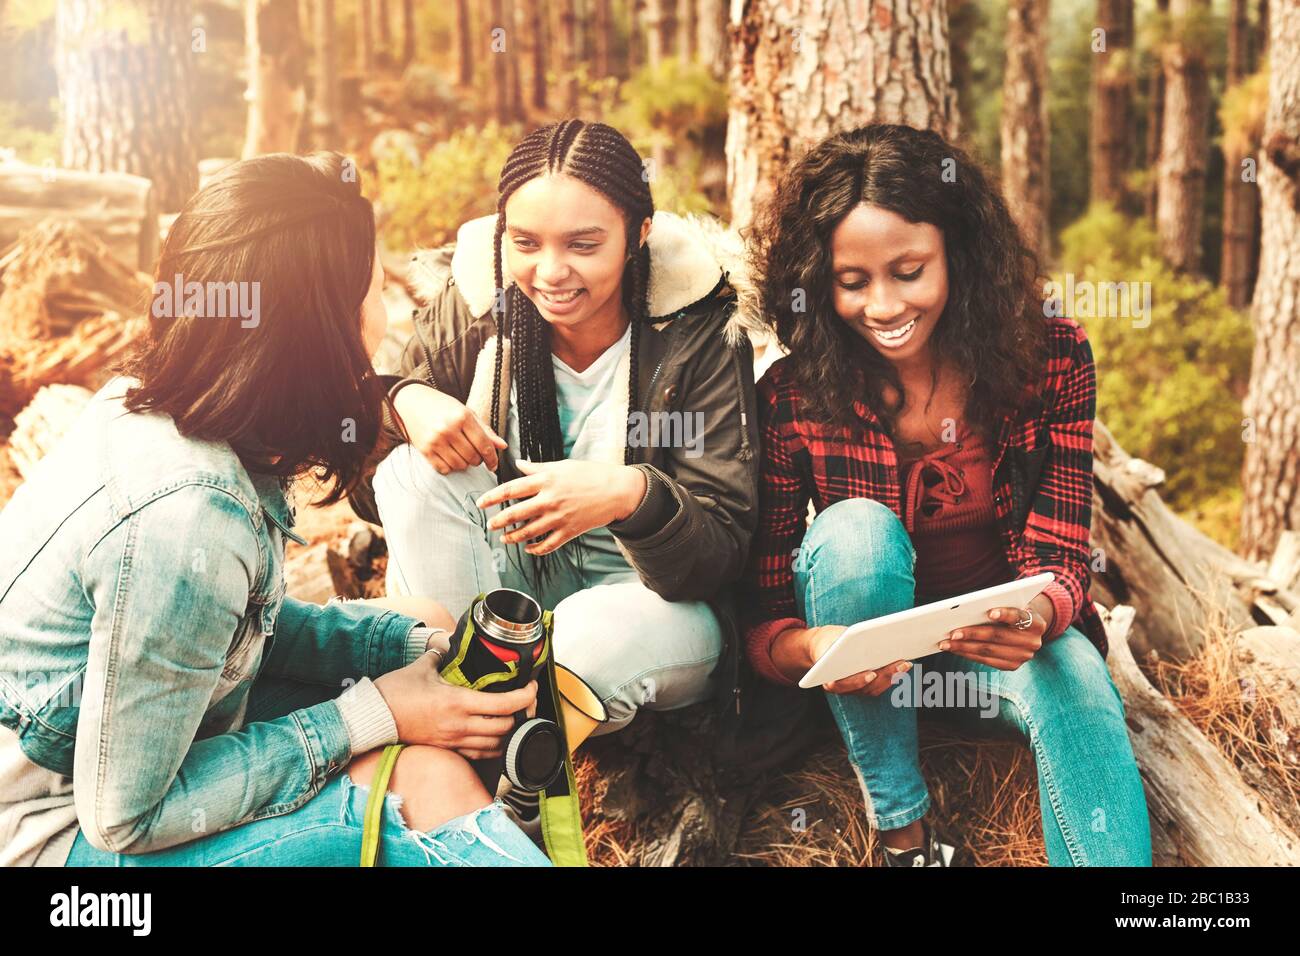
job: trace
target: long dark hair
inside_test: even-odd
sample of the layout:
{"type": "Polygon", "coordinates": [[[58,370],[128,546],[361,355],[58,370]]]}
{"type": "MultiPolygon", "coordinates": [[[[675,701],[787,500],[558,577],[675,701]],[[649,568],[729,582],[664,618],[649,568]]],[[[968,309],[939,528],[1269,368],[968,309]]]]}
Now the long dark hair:
{"type": "Polygon", "coordinates": [[[321,152],[304,157],[272,153],[232,164],[188,201],[169,231],[160,256],[155,292],[176,282],[257,290],[258,315],[253,319],[186,315],[179,302],[152,310],[149,332],[122,370],[140,380],[125,396],[128,410],[165,412],[186,437],[228,442],[248,470],[289,478],[315,469],[320,482],[333,484],[320,503],[335,502],[355,486],[378,437],[384,389],[372,370],[361,331],[361,306],[373,279],[376,233],[372,206],[362,195],[354,164],[338,153],[321,152]]]}
{"type": "MultiPolygon", "coordinates": [[[[1046,344],[1046,323],[1037,291],[1038,265],[1035,254],[1026,246],[1000,195],[983,170],[968,154],[932,131],[891,124],[874,124],[828,137],[800,158],[784,177],[754,223],[750,264],[758,284],[763,313],[790,356],[788,361],[810,419],[857,430],[852,401],[864,400],[893,440],[904,397],[896,368],[838,318],[833,305],[831,234],[848,213],[862,203],[892,211],[912,223],[931,223],[943,233],[949,285],[947,304],[932,336],[936,355],[953,363],[970,385],[967,410],[972,426],[993,437],[999,417],[1015,407],[1027,382],[1039,377],[1046,344]],[[888,405],[883,394],[886,382],[896,390],[897,403],[888,405]],[[808,308],[795,311],[796,290],[802,291],[808,308]]],[[[939,362],[931,372],[936,385],[939,362]]]]}
{"type": "MultiPolygon", "coordinates": [[[[500,245],[506,226],[505,203],[520,186],[537,177],[560,173],[574,177],[604,195],[625,217],[628,258],[622,281],[622,299],[631,319],[628,411],[637,409],[638,350],[642,324],[649,319],[648,300],[650,257],[648,246],[638,245],[642,221],[653,216],[654,206],[642,158],[623,135],[609,125],[570,119],[534,130],[515,146],[500,173],[495,235],[493,240],[495,289],[504,289],[500,245]]],[[[499,406],[504,337],[511,342],[511,372],[517,391],[520,455],[534,462],[555,461],[564,457],[550,344],[550,326],[516,284],[503,294],[504,314],[494,306],[498,338],[491,407],[491,425],[500,435],[499,406]]],[[[532,556],[537,586],[552,572],[548,555],[532,556]]],[[[552,555],[572,550],[574,561],[581,561],[581,549],[566,546],[552,555]]],[[[625,441],[624,463],[632,463],[632,449],[625,441]]]]}

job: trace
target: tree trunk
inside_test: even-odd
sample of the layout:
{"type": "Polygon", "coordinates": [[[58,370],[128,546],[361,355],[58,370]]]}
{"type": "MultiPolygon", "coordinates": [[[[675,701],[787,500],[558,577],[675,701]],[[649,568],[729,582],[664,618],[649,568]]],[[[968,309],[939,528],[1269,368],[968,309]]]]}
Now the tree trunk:
{"type": "Polygon", "coordinates": [[[1243,471],[1244,502],[1240,545],[1248,558],[1271,551],[1282,529],[1300,529],[1300,384],[1300,7],[1292,3],[1273,5],[1270,10],[1269,65],[1269,103],[1258,165],[1262,215],[1261,258],[1253,308],[1255,336],[1251,379],[1245,405],[1246,424],[1250,431],[1243,471]]]}
{"type": "Polygon", "coordinates": [[[695,0],[677,0],[676,15],[676,22],[677,26],[675,55],[685,64],[694,61],[697,25],[695,0]]]}
{"type": "Polygon", "coordinates": [[[556,63],[559,85],[560,107],[565,113],[571,115],[577,111],[578,103],[578,88],[576,70],[578,61],[577,42],[577,21],[574,0],[561,0],[558,4],[558,25],[556,49],[557,54],[556,63]]]}
{"type": "Polygon", "coordinates": [[[594,76],[599,80],[611,75],[610,50],[611,33],[613,26],[611,0],[594,0],[594,18],[592,34],[593,42],[594,76]]]}
{"type": "MultiPolygon", "coordinates": [[[[474,77],[474,57],[473,32],[474,28],[469,0],[456,0],[456,20],[457,82],[460,87],[467,88],[473,85],[474,77]]],[[[497,5],[493,4],[494,12],[497,5]]]]}
{"type": "Polygon", "coordinates": [[[673,55],[677,27],[676,12],[676,0],[647,0],[645,10],[645,26],[647,49],[647,63],[652,67],[657,66],[664,58],[673,55]]]}
{"type": "Polygon", "coordinates": [[[340,98],[337,43],[334,0],[313,0],[315,52],[315,67],[313,89],[312,120],[314,145],[319,148],[334,148],[339,142],[339,106],[340,98]]]}
{"type": "Polygon", "coordinates": [[[1125,179],[1131,163],[1130,144],[1133,132],[1131,117],[1134,16],[1134,0],[1097,0],[1097,25],[1103,32],[1105,48],[1100,51],[1094,38],[1091,82],[1092,88],[1090,130],[1091,201],[1111,203],[1117,207],[1125,206],[1126,190],[1125,179]]]}
{"type": "Polygon", "coordinates": [[[700,63],[707,67],[712,75],[719,80],[725,79],[727,72],[729,46],[727,42],[727,0],[698,0],[697,23],[697,56],[700,63]]]}
{"type": "MultiPolygon", "coordinates": [[[[402,0],[402,42],[401,65],[404,70],[414,59],[416,51],[415,22],[415,0],[402,0]]],[[[460,0],[463,4],[464,0],[460,0]]]]}
{"type": "Polygon", "coordinates": [[[1156,222],[1162,252],[1176,269],[1198,273],[1201,268],[1201,235],[1205,189],[1206,156],[1208,149],[1208,84],[1205,54],[1187,31],[1207,15],[1207,0],[1171,0],[1170,8],[1174,34],[1162,50],[1165,84],[1159,189],[1156,222]]]}
{"type": "Polygon", "coordinates": [[[249,105],[245,141],[242,154],[244,158],[270,152],[293,152],[297,150],[305,108],[304,71],[304,53],[296,5],[287,6],[280,0],[245,0],[245,27],[248,82],[247,100],[249,105]]]}
{"type": "MultiPolygon", "coordinates": [[[[1163,64],[1157,56],[1149,81],[1147,126],[1145,155],[1147,171],[1147,179],[1144,198],[1144,213],[1147,219],[1155,222],[1159,191],[1160,146],[1163,128],[1165,85],[1163,64]]],[[[1156,12],[1159,17],[1168,16],[1169,0],[1156,0],[1156,12]]]]}
{"type": "Polygon", "coordinates": [[[1047,107],[1046,42],[1048,0],[1008,0],[1007,12],[1006,52],[1001,119],[1001,155],[1002,189],[1013,217],[1017,222],[1027,245],[1042,257],[1048,253],[1049,157],[1049,131],[1047,107]]]}
{"type": "Polygon", "coordinates": [[[495,116],[499,123],[504,124],[510,122],[510,82],[508,57],[509,53],[509,44],[513,39],[508,29],[504,35],[496,31],[505,29],[507,25],[505,0],[491,0],[489,32],[491,36],[491,54],[493,99],[495,116]]]}
{"type": "Polygon", "coordinates": [[[905,123],[955,138],[959,124],[949,58],[946,0],[892,0],[869,9],[822,0],[748,0],[735,6],[731,40],[730,109],[726,148],[732,227],[748,226],[754,206],[766,198],[775,181],[796,154],[830,134],[873,121],[905,123]],[[859,38],[859,42],[843,43],[845,36],[859,38]]]}
{"type": "Polygon", "coordinates": [[[391,23],[391,13],[389,0],[375,0],[375,11],[377,30],[376,42],[377,46],[377,52],[382,61],[386,63],[391,63],[392,34],[391,23]]]}
{"type": "MultiPolygon", "coordinates": [[[[1255,176],[1246,177],[1243,163],[1254,150],[1247,149],[1242,137],[1225,131],[1224,164],[1223,233],[1220,278],[1230,305],[1236,308],[1246,308],[1250,303],[1253,283],[1257,240],[1257,185],[1255,176]]],[[[1225,92],[1243,81],[1251,72],[1249,10],[1248,0],[1230,0],[1228,48],[1225,82],[1225,92]]]]}
{"type": "Polygon", "coordinates": [[[547,58],[547,43],[548,35],[546,20],[546,9],[543,0],[525,0],[523,11],[526,22],[525,33],[527,40],[528,59],[531,67],[531,80],[529,101],[533,110],[544,113],[548,107],[547,58]]]}
{"type": "Polygon", "coordinates": [[[355,8],[356,16],[356,63],[358,71],[362,76],[363,80],[372,72],[374,48],[373,33],[372,0],[356,0],[355,8]]]}
{"type": "Polygon", "coordinates": [[[522,80],[520,66],[523,48],[521,39],[524,31],[520,0],[504,0],[504,22],[508,28],[507,48],[504,55],[507,65],[508,114],[512,121],[522,118],[524,113],[523,106],[522,80]]]}
{"type": "Polygon", "coordinates": [[[645,33],[643,28],[645,4],[647,0],[628,0],[629,22],[627,60],[627,75],[631,76],[639,69],[643,62],[643,49],[642,44],[645,33]]]}
{"type": "Polygon", "coordinates": [[[98,172],[111,171],[131,173],[151,179],[159,208],[164,212],[177,211],[197,187],[197,147],[193,131],[190,84],[192,47],[190,2],[182,0],[58,0],[56,62],[63,119],[63,167],[98,172]]]}

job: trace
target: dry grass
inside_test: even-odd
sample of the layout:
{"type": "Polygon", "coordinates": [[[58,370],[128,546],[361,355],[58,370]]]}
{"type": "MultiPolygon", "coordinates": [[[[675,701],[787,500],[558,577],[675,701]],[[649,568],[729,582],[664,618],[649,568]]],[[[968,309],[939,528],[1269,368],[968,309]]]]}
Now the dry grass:
{"type": "Polygon", "coordinates": [[[1300,700],[1280,692],[1275,681],[1258,679],[1262,667],[1241,646],[1235,630],[1229,627],[1220,609],[1210,611],[1203,650],[1183,663],[1159,659],[1143,662],[1146,675],[1229,761],[1240,769],[1246,782],[1259,789],[1273,808],[1294,825],[1300,825],[1300,700]]]}
{"type": "MultiPolygon", "coordinates": [[[[1045,866],[1036,775],[1029,747],[1018,740],[975,737],[968,729],[924,714],[921,719],[921,767],[933,800],[931,818],[942,840],[956,845],[960,866],[1045,866]]],[[[861,791],[840,743],[835,739],[811,754],[802,766],[774,779],[759,798],[745,822],[731,863],[738,866],[872,866],[877,860],[875,832],[867,822],[861,791]]],[[[635,823],[610,821],[591,813],[602,784],[594,759],[580,753],[576,765],[590,859],[595,866],[624,866],[635,860],[641,836],[635,823]]]]}

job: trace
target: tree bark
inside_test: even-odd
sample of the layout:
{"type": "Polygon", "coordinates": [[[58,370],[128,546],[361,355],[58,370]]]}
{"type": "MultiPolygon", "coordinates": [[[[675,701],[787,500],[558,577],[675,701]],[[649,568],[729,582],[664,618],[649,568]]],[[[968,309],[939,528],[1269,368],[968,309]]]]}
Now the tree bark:
{"type": "Polygon", "coordinates": [[[595,0],[593,12],[593,27],[592,31],[594,71],[595,78],[600,79],[611,76],[610,47],[611,32],[613,27],[611,0],[595,0]]]}
{"type": "MultiPolygon", "coordinates": [[[[1253,284],[1258,233],[1257,182],[1244,180],[1243,164],[1250,152],[1238,136],[1225,135],[1224,164],[1223,232],[1219,282],[1224,287],[1230,306],[1243,309],[1250,304],[1253,284]]],[[[1241,83],[1252,72],[1248,0],[1230,0],[1228,46],[1225,82],[1225,92],[1241,83]]]]}
{"type": "Polygon", "coordinates": [[[374,51],[372,4],[372,0],[356,0],[355,6],[356,20],[356,66],[364,80],[372,72],[374,51]]]}
{"type": "Polygon", "coordinates": [[[696,19],[697,13],[695,0],[677,0],[676,13],[675,17],[677,26],[675,55],[685,64],[694,61],[697,24],[696,19]]]}
{"type": "Polygon", "coordinates": [[[1001,156],[1002,188],[1012,215],[1019,225],[1026,244],[1044,258],[1047,254],[1049,241],[1048,216],[1049,194],[1049,129],[1047,109],[1046,36],[1048,0],[1009,0],[1007,7],[1006,53],[1001,120],[1001,156]]]}
{"type": "Polygon", "coordinates": [[[556,36],[556,67],[559,86],[560,107],[567,114],[571,115],[576,112],[578,105],[578,87],[576,71],[578,61],[577,42],[577,20],[574,0],[560,0],[557,6],[558,16],[558,28],[556,36]]]}
{"type": "MultiPolygon", "coordinates": [[[[1157,58],[1149,79],[1147,124],[1145,157],[1147,169],[1147,179],[1144,198],[1144,213],[1147,219],[1155,222],[1159,191],[1160,147],[1163,129],[1165,86],[1163,63],[1157,58]]],[[[1159,17],[1167,17],[1170,0],[1156,0],[1156,12],[1159,17]]]]}
{"type": "Polygon", "coordinates": [[[716,79],[723,80],[727,75],[729,46],[727,39],[727,27],[728,5],[726,0],[698,0],[697,25],[697,55],[699,62],[705,66],[716,79]]]}
{"type": "Polygon", "coordinates": [[[339,136],[339,108],[340,98],[337,41],[334,0],[313,0],[313,25],[315,52],[315,70],[313,80],[312,120],[314,145],[319,148],[330,148],[337,145],[339,136]]]}
{"type": "Polygon", "coordinates": [[[1124,206],[1127,194],[1125,179],[1132,161],[1129,145],[1133,137],[1131,110],[1133,80],[1132,69],[1134,18],[1134,0],[1097,0],[1096,26],[1104,32],[1105,51],[1093,48],[1090,132],[1091,201],[1111,203],[1117,207],[1124,206]]]}
{"type": "Polygon", "coordinates": [[[666,57],[674,53],[673,45],[677,29],[675,0],[647,0],[645,11],[645,18],[647,53],[647,63],[652,67],[657,66],[666,57]]]}
{"type": "Polygon", "coordinates": [[[726,148],[732,227],[748,226],[755,206],[767,197],[776,179],[799,152],[832,133],[877,120],[934,129],[949,138],[956,137],[959,125],[949,57],[946,1],[890,0],[865,9],[824,0],[745,0],[736,6],[731,36],[730,109],[726,148]],[[844,43],[843,37],[859,38],[856,43],[844,43]]]}
{"type": "MultiPolygon", "coordinates": [[[[473,40],[474,34],[474,27],[469,0],[456,0],[456,20],[457,82],[460,87],[467,88],[473,85],[475,48],[473,40]]],[[[493,10],[497,9],[494,3],[493,10]]]]}
{"type": "Polygon", "coordinates": [[[150,178],[160,210],[177,211],[198,186],[197,147],[192,126],[191,89],[191,12],[188,0],[59,0],[57,11],[57,40],[56,61],[63,118],[63,167],[94,172],[117,171],[150,178]]]}
{"type": "Polygon", "coordinates": [[[492,83],[494,110],[497,121],[503,125],[511,120],[510,106],[509,45],[514,40],[509,30],[503,38],[494,31],[507,28],[505,0],[491,0],[489,32],[491,47],[492,83]],[[504,50],[499,47],[501,43],[507,44],[504,50]]]}
{"type": "Polygon", "coordinates": [[[1262,213],[1261,260],[1252,314],[1255,334],[1251,379],[1245,405],[1246,423],[1253,439],[1247,443],[1242,479],[1244,498],[1241,532],[1242,552],[1252,558],[1271,551],[1282,530],[1300,528],[1300,365],[1300,7],[1293,3],[1273,5],[1270,10],[1269,64],[1269,103],[1259,161],[1259,184],[1262,213]]]}
{"type": "Polygon", "coordinates": [[[305,66],[303,45],[296,5],[287,6],[280,0],[245,0],[245,25],[248,84],[246,97],[249,103],[243,158],[270,152],[296,152],[301,132],[305,106],[304,74],[305,66]]]}
{"type": "Polygon", "coordinates": [[[400,61],[403,70],[415,59],[416,46],[415,4],[414,0],[402,0],[402,49],[400,61]]]}
{"type": "Polygon", "coordinates": [[[529,101],[533,110],[540,112],[546,111],[548,105],[547,60],[547,49],[546,8],[542,0],[525,0],[522,9],[526,24],[525,29],[527,58],[530,65],[530,84],[529,101]]]}
{"type": "Polygon", "coordinates": [[[1188,272],[1199,272],[1201,268],[1201,236],[1205,188],[1206,155],[1208,150],[1208,83],[1205,53],[1187,31],[1207,15],[1207,0],[1171,0],[1170,9],[1174,33],[1162,50],[1165,84],[1159,189],[1156,222],[1162,252],[1175,268],[1188,272]]]}

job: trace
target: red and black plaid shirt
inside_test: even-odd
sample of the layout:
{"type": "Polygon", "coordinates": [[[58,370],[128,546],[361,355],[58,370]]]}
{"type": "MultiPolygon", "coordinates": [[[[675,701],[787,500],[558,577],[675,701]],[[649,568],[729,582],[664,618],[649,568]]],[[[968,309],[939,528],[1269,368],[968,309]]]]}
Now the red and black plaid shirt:
{"type": "MultiPolygon", "coordinates": [[[[1084,329],[1069,318],[1049,318],[1047,370],[1038,383],[1027,386],[1018,413],[1003,420],[994,448],[993,489],[997,524],[1008,564],[1024,578],[1049,570],[1056,578],[1046,591],[1057,613],[1047,638],[1059,636],[1072,622],[1107,656],[1105,628],[1087,593],[1089,585],[1093,434],[1096,401],[1095,366],[1084,329]]],[[[845,498],[873,498],[901,515],[901,492],[894,446],[867,405],[855,400],[854,411],[867,427],[865,438],[849,439],[847,430],[812,423],[801,416],[799,389],[784,358],[774,362],[756,388],[762,447],[758,526],[748,561],[744,625],[749,659],[757,672],[778,683],[790,683],[775,669],[769,652],[776,636],[786,628],[807,626],[796,614],[793,557],[803,538],[810,499],[818,512],[845,498]]]]}

